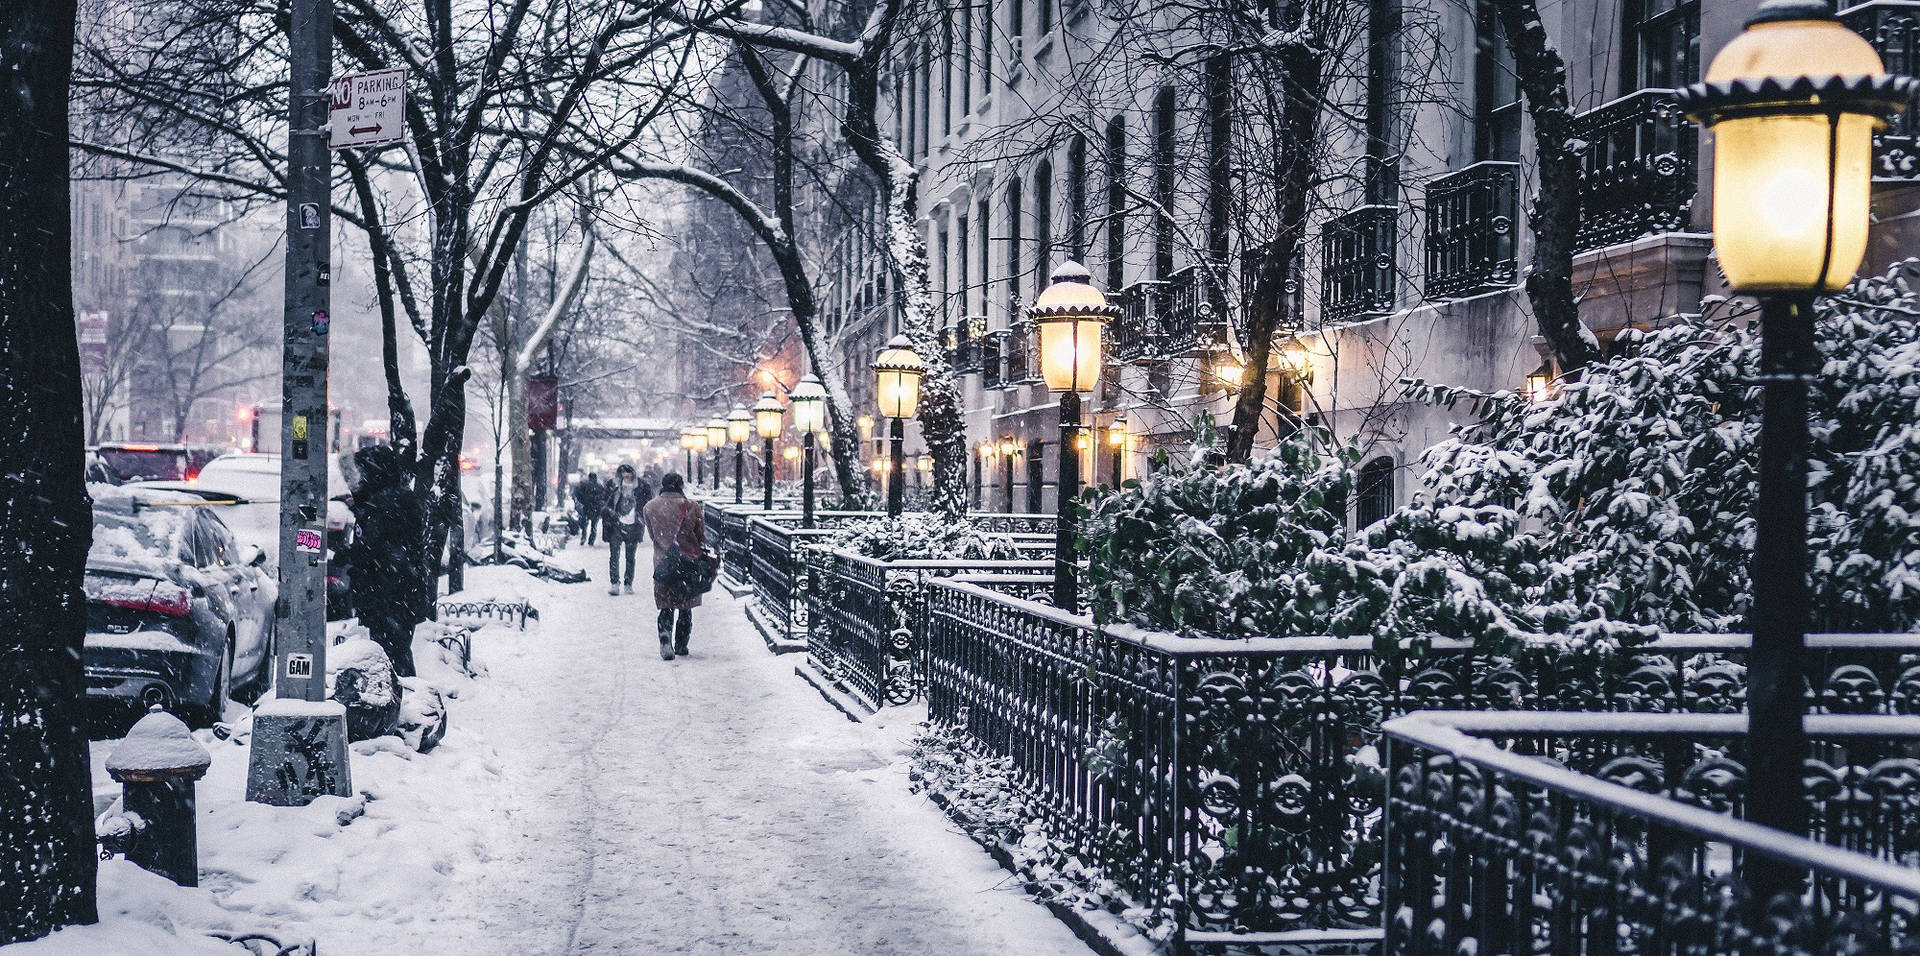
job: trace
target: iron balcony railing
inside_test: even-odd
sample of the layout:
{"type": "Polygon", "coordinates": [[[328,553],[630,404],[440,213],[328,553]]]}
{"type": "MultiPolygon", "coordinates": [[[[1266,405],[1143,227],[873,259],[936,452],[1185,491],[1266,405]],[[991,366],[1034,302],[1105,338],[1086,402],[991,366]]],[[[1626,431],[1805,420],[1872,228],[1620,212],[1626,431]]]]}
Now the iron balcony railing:
{"type": "Polygon", "coordinates": [[[978,315],[962,316],[950,329],[953,343],[950,354],[950,360],[956,374],[976,374],[981,372],[983,363],[982,350],[982,340],[986,333],[986,317],[978,315]]]}
{"type": "Polygon", "coordinates": [[[1113,353],[1116,361],[1133,362],[1155,358],[1163,354],[1160,336],[1159,312],[1164,308],[1166,283],[1155,280],[1141,280],[1121,289],[1117,299],[1122,313],[1113,328],[1113,353]]]}
{"type": "Polygon", "coordinates": [[[1005,379],[1005,357],[1008,339],[1011,333],[1006,329],[990,331],[981,339],[980,348],[982,386],[987,389],[996,389],[1004,387],[1005,379]]]}
{"type": "MultiPolygon", "coordinates": [[[[1912,76],[1920,69],[1920,3],[1913,0],[1873,0],[1846,9],[1839,15],[1847,26],[1867,39],[1879,53],[1889,73],[1912,76]]],[[[1875,134],[1875,177],[1891,179],[1920,179],[1920,115],[1920,93],[1916,93],[1904,111],[1892,117],[1886,129],[1875,134]]]]}
{"type": "Polygon", "coordinates": [[[1398,208],[1390,205],[1361,206],[1329,221],[1322,230],[1322,292],[1321,311],[1323,320],[1337,320],[1393,311],[1396,298],[1396,239],[1398,208]]]}
{"type": "Polygon", "coordinates": [[[1742,821],[1749,745],[1743,715],[1434,712],[1387,722],[1386,952],[1416,956],[1470,953],[1586,954],[1602,952],[1673,956],[1701,953],[1911,953],[1920,942],[1920,823],[1913,812],[1920,799],[1920,718],[1909,716],[1813,716],[1806,721],[1813,757],[1806,762],[1811,839],[1742,821]],[[1742,877],[1750,863],[1781,863],[1801,875],[1798,885],[1769,899],[1755,899],[1742,877]]]}
{"type": "MultiPolygon", "coordinates": [[[[1419,710],[1614,711],[1671,714],[1738,714],[1744,706],[1746,635],[1674,635],[1599,661],[1543,646],[1510,657],[1482,654],[1463,641],[1441,641],[1426,659],[1385,667],[1372,656],[1370,639],[1303,637],[1202,640],[1095,623],[965,578],[927,584],[927,696],[930,718],[985,761],[1006,761],[1032,824],[1148,908],[1168,908],[1183,946],[1250,946],[1378,934],[1388,913],[1381,900],[1387,778],[1381,755],[1381,720],[1419,710]]],[[[1809,639],[1810,704],[1819,712],[1884,715],[1920,712],[1920,635],[1817,635],[1809,639]]]]}
{"type": "Polygon", "coordinates": [[[1574,117],[1573,132],[1582,146],[1578,248],[1591,249],[1624,242],[1646,235],[1682,231],[1690,227],[1697,182],[1698,145],[1696,127],[1679,111],[1672,89],[1643,89],[1574,117]]]}
{"type": "Polygon", "coordinates": [[[1480,162],[1431,181],[1427,186],[1426,259],[1425,292],[1429,298],[1460,297],[1513,285],[1517,275],[1517,162],[1480,162]]]}
{"type": "Polygon", "coordinates": [[[1226,344],[1227,310],[1212,267],[1195,264],[1177,271],[1168,278],[1165,289],[1165,304],[1160,316],[1159,352],[1166,356],[1177,356],[1226,344]]]}
{"type": "Polygon", "coordinates": [[[1030,322],[1021,321],[1010,330],[1002,343],[1004,362],[1002,387],[1015,387],[1033,384],[1042,380],[1038,366],[1037,331],[1030,322]]]}
{"type": "MultiPolygon", "coordinates": [[[[1278,306],[1280,313],[1276,326],[1277,332],[1286,333],[1304,328],[1306,316],[1304,289],[1304,248],[1297,248],[1287,266],[1287,270],[1278,290],[1278,306]]],[[[1261,288],[1259,270],[1265,259],[1281,241],[1275,240],[1248,249],[1241,261],[1241,284],[1243,299],[1241,307],[1232,317],[1233,333],[1243,342],[1247,340],[1250,313],[1258,307],[1258,298],[1266,294],[1261,288]]]]}

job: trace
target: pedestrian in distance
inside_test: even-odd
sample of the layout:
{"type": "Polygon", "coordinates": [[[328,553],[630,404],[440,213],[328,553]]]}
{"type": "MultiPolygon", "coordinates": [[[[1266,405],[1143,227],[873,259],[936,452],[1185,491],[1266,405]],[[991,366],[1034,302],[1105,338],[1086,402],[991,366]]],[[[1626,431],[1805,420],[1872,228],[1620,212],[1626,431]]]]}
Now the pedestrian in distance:
{"type": "Polygon", "coordinates": [[[651,496],[651,489],[638,480],[633,468],[623,463],[616,471],[616,484],[602,506],[603,536],[609,547],[609,595],[620,594],[623,586],[626,594],[633,593],[636,553],[642,532],[643,511],[651,496]],[[621,555],[625,555],[624,576],[621,570],[621,555]]]}
{"type": "Polygon", "coordinates": [[[530,536],[533,530],[531,518],[532,506],[532,491],[525,481],[516,480],[510,494],[510,506],[509,529],[530,536]]]}
{"type": "Polygon", "coordinates": [[[598,528],[604,496],[604,489],[596,473],[589,473],[584,481],[578,483],[572,488],[579,520],[581,542],[590,547],[596,543],[598,528]]]}
{"type": "Polygon", "coordinates": [[[407,478],[406,470],[397,452],[390,445],[375,445],[354,453],[360,483],[354,488],[352,505],[361,536],[352,553],[354,600],[361,624],[367,627],[373,640],[386,651],[399,677],[416,675],[411,647],[414,628],[427,617],[427,606],[432,596],[423,550],[425,535],[424,511],[407,478]]]}
{"type": "MultiPolygon", "coordinates": [[[[702,559],[706,533],[702,507],[685,496],[683,476],[671,472],[661,477],[660,494],[645,508],[644,521],[654,549],[654,561],[657,568],[669,550],[676,549],[687,558],[702,559]]],[[[661,657],[666,660],[689,653],[693,608],[701,604],[701,595],[683,592],[656,578],[653,589],[661,657]]]]}

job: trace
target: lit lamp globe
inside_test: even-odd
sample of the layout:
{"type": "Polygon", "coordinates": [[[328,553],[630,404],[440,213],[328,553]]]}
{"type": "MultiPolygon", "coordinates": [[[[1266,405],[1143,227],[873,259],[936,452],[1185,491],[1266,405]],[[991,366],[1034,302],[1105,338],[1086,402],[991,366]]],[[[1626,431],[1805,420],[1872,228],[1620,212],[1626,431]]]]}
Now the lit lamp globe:
{"type": "Polygon", "coordinates": [[[1050,276],[1050,285],[1037,297],[1028,314],[1038,330],[1042,376],[1048,389],[1058,393],[1091,391],[1097,384],[1101,368],[1101,330],[1107,322],[1118,317],[1120,309],[1108,304],[1105,296],[1091,284],[1091,274],[1083,265],[1068,260],[1057,267],[1050,276]]]}
{"type": "Polygon", "coordinates": [[[688,430],[691,450],[702,454],[708,450],[708,433],[705,428],[695,427],[688,430]]]}
{"type": "Polygon", "coordinates": [[[754,417],[742,404],[736,404],[729,413],[726,420],[726,438],[734,444],[742,444],[752,437],[754,421],[754,417]]]}
{"type": "Polygon", "coordinates": [[[876,376],[876,393],[880,414],[889,419],[901,420],[913,418],[917,411],[921,381],[926,371],[926,365],[913,349],[909,340],[903,335],[895,335],[879,352],[872,366],[876,376]]]}
{"type": "Polygon", "coordinates": [[[826,391],[816,376],[809,372],[790,392],[789,396],[793,412],[795,429],[804,435],[824,431],[825,417],[826,391]]]}
{"type": "Polygon", "coordinates": [[[1129,436],[1128,431],[1128,420],[1123,416],[1115,418],[1109,427],[1108,432],[1109,445],[1118,448],[1123,448],[1127,444],[1129,436]]]}
{"type": "Polygon", "coordinates": [[[772,392],[764,392],[752,409],[752,416],[756,433],[760,438],[770,440],[777,438],[780,434],[783,426],[784,408],[772,392]]]}
{"type": "Polygon", "coordinates": [[[679,441],[681,449],[692,450],[694,446],[692,434],[690,430],[686,428],[682,428],[680,432],[679,441]]]}
{"type": "Polygon", "coordinates": [[[1866,250],[1873,155],[1872,133],[1912,97],[1913,79],[1888,75],[1872,45],[1841,23],[1821,0],[1770,0],[1746,23],[1746,29],[1715,56],[1704,81],[1681,92],[1678,100],[1688,115],[1714,133],[1713,232],[1720,265],[1733,289],[1744,293],[1837,291],[1853,278],[1866,250]]]}
{"type": "Polygon", "coordinates": [[[703,427],[708,450],[717,449],[726,443],[728,428],[726,421],[720,418],[713,418],[703,427]]]}

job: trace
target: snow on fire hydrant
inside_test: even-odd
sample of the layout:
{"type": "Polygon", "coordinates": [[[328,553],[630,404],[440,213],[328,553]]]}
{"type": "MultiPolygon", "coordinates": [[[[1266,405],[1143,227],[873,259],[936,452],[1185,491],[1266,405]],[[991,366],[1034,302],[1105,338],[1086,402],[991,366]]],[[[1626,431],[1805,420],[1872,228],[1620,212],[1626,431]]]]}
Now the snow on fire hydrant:
{"type": "Polygon", "coordinates": [[[127,859],[184,887],[198,886],[195,782],[207,772],[211,756],[179,719],[156,706],[140,719],[109,755],[104,766],[112,778],[123,785],[123,810],[145,822],[144,830],[127,849],[127,859]]]}

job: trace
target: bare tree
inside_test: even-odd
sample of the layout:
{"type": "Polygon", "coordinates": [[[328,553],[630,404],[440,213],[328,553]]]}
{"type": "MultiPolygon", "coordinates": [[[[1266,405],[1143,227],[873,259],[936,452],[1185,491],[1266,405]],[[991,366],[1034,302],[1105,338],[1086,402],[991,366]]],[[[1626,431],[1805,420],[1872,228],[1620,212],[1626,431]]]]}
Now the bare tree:
{"type": "Polygon", "coordinates": [[[0,396],[0,541],[0,675],[0,808],[0,944],[38,938],[64,925],[96,921],[96,861],[84,712],[85,684],[81,661],[86,616],[82,583],[91,530],[91,511],[83,480],[82,389],[73,309],[69,218],[68,97],[76,13],[72,0],[46,0],[12,7],[0,21],[0,396]]]}

